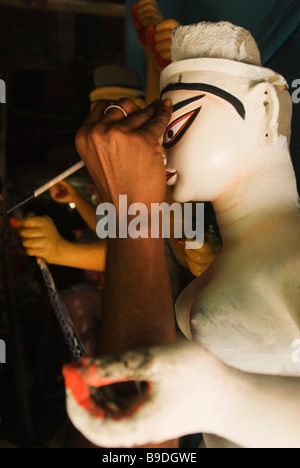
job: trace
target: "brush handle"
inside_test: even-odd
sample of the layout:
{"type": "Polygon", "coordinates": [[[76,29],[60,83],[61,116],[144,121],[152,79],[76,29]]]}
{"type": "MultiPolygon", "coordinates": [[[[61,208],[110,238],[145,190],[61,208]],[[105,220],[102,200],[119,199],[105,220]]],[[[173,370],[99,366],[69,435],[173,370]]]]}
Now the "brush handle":
{"type": "Polygon", "coordinates": [[[29,197],[23,201],[13,207],[7,211],[7,214],[9,214],[16,209],[22,206],[45,192],[58,183],[71,175],[76,172],[80,169],[85,165],[83,161],[79,161],[79,162],[72,166],[68,169],[50,181],[33,192],[33,194],[29,197]]]}
{"type": "Polygon", "coordinates": [[[83,167],[84,167],[84,161],[80,161],[74,165],[41,187],[34,191],[34,196],[35,198],[42,194],[61,181],[65,179],[83,167]]]}

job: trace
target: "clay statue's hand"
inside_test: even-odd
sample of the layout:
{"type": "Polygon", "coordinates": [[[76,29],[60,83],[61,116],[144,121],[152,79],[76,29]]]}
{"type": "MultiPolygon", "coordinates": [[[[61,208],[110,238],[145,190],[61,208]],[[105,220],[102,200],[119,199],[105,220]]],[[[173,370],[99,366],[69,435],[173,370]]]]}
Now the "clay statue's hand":
{"type": "Polygon", "coordinates": [[[168,66],[171,60],[171,38],[173,30],[180,24],[175,20],[169,19],[165,20],[162,15],[155,0],[141,0],[138,5],[134,4],[132,5],[131,12],[133,23],[139,39],[145,50],[150,49],[158,66],[161,70],[168,66]]]}
{"type": "Polygon", "coordinates": [[[189,268],[194,275],[198,277],[205,272],[214,260],[218,253],[221,249],[221,244],[219,240],[216,236],[209,234],[205,234],[205,242],[202,248],[198,249],[185,249],[185,257],[189,268]]]}
{"type": "Polygon", "coordinates": [[[187,434],[213,430],[211,424],[215,421],[218,410],[220,392],[224,392],[223,379],[226,374],[226,367],[196,343],[181,339],[173,345],[129,352],[119,357],[106,357],[102,359],[86,359],[82,366],[77,364],[67,365],[63,371],[67,393],[67,408],[70,419],[78,430],[94,444],[104,447],[129,447],[151,443],[158,443],[187,434]],[[127,381],[136,382],[136,396],[121,396],[120,388],[111,385],[127,381]]]}
{"type": "Polygon", "coordinates": [[[112,202],[118,211],[119,201],[119,195],[128,195],[128,205],[136,202],[145,204],[148,208],[151,203],[162,203],[165,197],[166,185],[166,177],[162,147],[160,141],[171,118],[172,108],[170,101],[156,101],[141,111],[133,101],[127,99],[123,99],[115,103],[127,113],[127,119],[121,110],[115,107],[105,112],[109,105],[107,101],[100,101],[91,113],[86,121],[76,135],[76,143],[77,149],[92,177],[98,190],[102,202],[112,202]]]}
{"type": "Polygon", "coordinates": [[[151,29],[147,29],[147,39],[150,46],[157,62],[161,69],[165,68],[171,61],[171,39],[173,31],[179,24],[176,20],[172,19],[168,19],[163,21],[158,24],[153,32],[151,32],[151,29]]]}
{"type": "Polygon", "coordinates": [[[139,40],[144,47],[147,47],[146,30],[148,26],[155,26],[164,20],[163,16],[158,7],[156,0],[142,0],[137,3],[139,4],[133,3],[131,10],[131,14],[134,26],[136,30],[139,40]]]}
{"type": "Polygon", "coordinates": [[[64,181],[62,181],[50,189],[50,194],[53,200],[59,203],[76,203],[77,199],[78,199],[79,195],[77,191],[73,186],[68,183],[64,181]]]}
{"type": "Polygon", "coordinates": [[[58,232],[52,220],[46,216],[44,217],[28,217],[21,222],[19,232],[22,238],[22,243],[25,248],[28,255],[40,257],[50,264],[57,264],[61,259],[63,254],[65,241],[58,232]]]}

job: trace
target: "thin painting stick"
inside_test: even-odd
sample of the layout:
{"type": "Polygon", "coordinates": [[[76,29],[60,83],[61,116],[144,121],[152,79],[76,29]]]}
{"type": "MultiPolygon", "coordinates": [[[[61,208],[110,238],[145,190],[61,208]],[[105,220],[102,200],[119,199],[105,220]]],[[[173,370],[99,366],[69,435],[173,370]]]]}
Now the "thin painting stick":
{"type": "Polygon", "coordinates": [[[9,214],[16,209],[20,207],[39,196],[61,181],[65,179],[76,172],[83,167],[84,167],[84,163],[83,161],[79,161],[79,162],[72,166],[68,169],[50,181],[33,192],[34,193],[20,203],[14,206],[14,207],[7,211],[7,214],[9,214]]]}

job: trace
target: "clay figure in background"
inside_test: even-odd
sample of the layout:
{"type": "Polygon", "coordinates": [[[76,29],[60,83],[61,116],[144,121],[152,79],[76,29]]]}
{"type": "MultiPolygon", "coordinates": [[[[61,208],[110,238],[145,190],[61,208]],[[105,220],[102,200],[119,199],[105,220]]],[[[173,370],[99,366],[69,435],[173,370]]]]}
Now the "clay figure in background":
{"type": "MultiPolygon", "coordinates": [[[[106,242],[100,239],[89,243],[69,242],[61,236],[52,220],[46,216],[42,217],[29,217],[21,221],[19,232],[22,237],[22,243],[26,250],[28,256],[38,256],[44,259],[47,263],[52,264],[94,271],[105,272],[106,242]]],[[[64,181],[57,186],[51,189],[51,195],[54,200],[60,203],[75,203],[78,211],[90,228],[95,231],[96,226],[95,219],[95,207],[84,199],[70,184],[64,181]]]]}
{"type": "MultiPolygon", "coordinates": [[[[142,114],[126,100],[118,102],[129,116],[126,120],[121,112],[110,113],[110,118],[103,117],[106,105],[101,102],[78,134],[77,147],[105,200],[114,199],[117,195],[111,187],[109,191],[100,176],[106,157],[114,164],[114,148],[107,143],[114,133],[115,145],[122,141],[123,155],[119,154],[118,165],[122,171],[135,160],[141,176],[151,165],[153,202],[162,197],[161,151],[158,145],[161,130],[165,128],[163,145],[166,151],[174,200],[182,202],[193,200],[212,201],[224,244],[222,251],[207,271],[184,291],[177,304],[177,321],[185,337],[172,344],[128,352],[120,356],[86,360],[82,366],[65,367],[68,409],[71,420],[82,433],[96,444],[113,447],[156,442],[195,432],[214,434],[244,447],[300,447],[299,365],[293,358],[293,344],[300,338],[299,295],[300,280],[299,249],[299,206],[295,175],[289,153],[290,126],[292,105],[286,81],[275,72],[261,67],[258,48],[249,32],[228,23],[202,24],[178,28],[173,35],[173,63],[163,71],[161,79],[162,98],[172,100],[173,114],[168,113],[169,100],[149,108],[142,114]],[[113,417],[107,398],[100,399],[109,384],[133,380],[145,383],[137,401],[128,403],[129,412],[113,417]],[[135,159],[134,146],[138,142],[144,149],[142,160],[135,159]],[[150,156],[150,143],[157,157],[150,156]],[[90,138],[95,143],[92,149],[89,144],[90,138]],[[126,149],[130,142],[131,154],[126,149]]],[[[142,290],[145,310],[160,297],[159,313],[165,312],[170,291],[162,281],[166,272],[160,269],[161,290],[152,292],[147,283],[138,284],[136,271],[128,271],[133,281],[130,297],[142,290]]],[[[115,173],[117,190],[121,193],[127,188],[132,197],[136,197],[135,188],[115,173]]],[[[229,442],[213,437],[204,436],[207,447],[230,446],[229,442]]],[[[144,269],[157,257],[154,250],[151,259],[139,252],[144,269]]],[[[120,257],[124,255],[121,240],[116,240],[120,257]]],[[[148,239],[143,245],[146,253],[154,241],[148,239]]],[[[150,183],[144,175],[143,180],[146,190],[150,183]]],[[[141,202],[150,201],[146,191],[141,202]]],[[[139,243],[129,247],[137,251],[139,243]]]]}

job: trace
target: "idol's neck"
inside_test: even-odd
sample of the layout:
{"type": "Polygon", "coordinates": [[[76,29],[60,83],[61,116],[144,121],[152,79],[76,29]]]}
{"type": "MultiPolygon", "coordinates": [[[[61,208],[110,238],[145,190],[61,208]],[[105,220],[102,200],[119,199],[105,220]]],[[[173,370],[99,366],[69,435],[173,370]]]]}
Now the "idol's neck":
{"type": "Polygon", "coordinates": [[[230,185],[217,199],[212,202],[223,241],[227,243],[241,239],[248,233],[254,230],[263,223],[266,223],[272,219],[279,219],[294,211],[299,210],[299,198],[297,190],[297,185],[294,170],[290,158],[285,156],[284,158],[274,158],[272,162],[264,167],[261,165],[259,169],[243,176],[230,185]]]}

